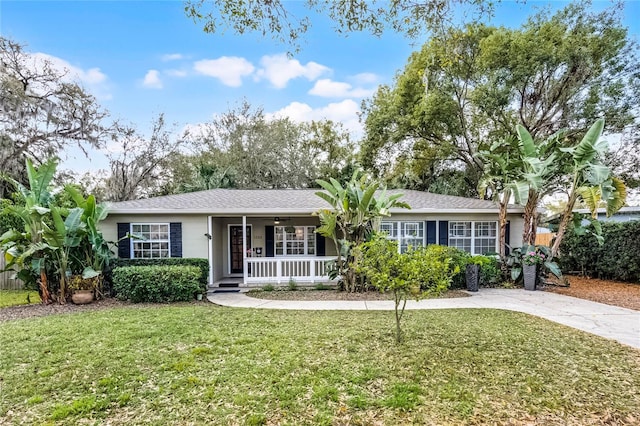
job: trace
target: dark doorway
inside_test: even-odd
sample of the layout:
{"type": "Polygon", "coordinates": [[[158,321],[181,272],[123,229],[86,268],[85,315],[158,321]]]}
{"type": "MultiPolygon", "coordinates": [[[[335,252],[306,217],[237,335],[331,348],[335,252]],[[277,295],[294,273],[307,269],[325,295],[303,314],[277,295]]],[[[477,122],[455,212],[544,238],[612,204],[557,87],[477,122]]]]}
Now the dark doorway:
{"type": "MultiPolygon", "coordinates": [[[[230,272],[235,274],[238,273],[243,273],[243,244],[242,240],[243,234],[242,226],[233,225],[229,227],[230,239],[230,261],[231,265],[230,272]]],[[[251,250],[251,227],[247,225],[247,231],[246,244],[247,250],[251,250]]]]}

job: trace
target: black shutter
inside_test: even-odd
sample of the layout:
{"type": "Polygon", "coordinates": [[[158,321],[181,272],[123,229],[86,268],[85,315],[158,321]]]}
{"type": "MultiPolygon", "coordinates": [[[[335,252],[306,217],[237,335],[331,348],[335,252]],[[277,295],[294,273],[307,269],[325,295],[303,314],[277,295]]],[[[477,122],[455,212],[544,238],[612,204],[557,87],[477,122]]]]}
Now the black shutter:
{"type": "Polygon", "coordinates": [[[436,221],[426,221],[426,241],[427,245],[435,244],[437,243],[436,236],[436,221]]]}
{"type": "Polygon", "coordinates": [[[319,256],[325,256],[326,250],[325,246],[326,242],[325,237],[321,235],[316,233],[316,255],[319,256]]]}
{"type": "Polygon", "coordinates": [[[505,254],[508,255],[510,254],[509,243],[510,245],[510,221],[507,221],[505,229],[505,254]]]}
{"type": "Polygon", "coordinates": [[[274,257],[275,234],[274,226],[265,226],[265,257],[274,257]]]}
{"type": "Polygon", "coordinates": [[[182,258],[182,228],[181,223],[170,223],[170,249],[171,257],[178,258],[182,258]]]}
{"type": "Polygon", "coordinates": [[[131,246],[129,238],[124,238],[130,231],[130,223],[117,223],[118,252],[118,257],[127,259],[131,257],[131,246]]]}
{"type": "Polygon", "coordinates": [[[448,221],[439,221],[439,245],[448,246],[448,236],[449,230],[448,221]]]}

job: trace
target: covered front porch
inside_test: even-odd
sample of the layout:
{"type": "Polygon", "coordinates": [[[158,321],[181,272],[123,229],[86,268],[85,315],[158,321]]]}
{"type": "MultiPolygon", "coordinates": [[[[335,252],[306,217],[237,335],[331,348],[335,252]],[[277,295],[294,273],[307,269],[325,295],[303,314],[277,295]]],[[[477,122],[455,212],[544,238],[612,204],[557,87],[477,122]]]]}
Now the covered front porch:
{"type": "Polygon", "coordinates": [[[330,283],[329,271],[337,257],[332,243],[326,244],[325,238],[315,232],[319,222],[317,218],[309,215],[266,216],[219,216],[208,216],[209,259],[210,267],[210,283],[215,287],[257,287],[267,284],[286,284],[292,280],[299,284],[330,283]]]}

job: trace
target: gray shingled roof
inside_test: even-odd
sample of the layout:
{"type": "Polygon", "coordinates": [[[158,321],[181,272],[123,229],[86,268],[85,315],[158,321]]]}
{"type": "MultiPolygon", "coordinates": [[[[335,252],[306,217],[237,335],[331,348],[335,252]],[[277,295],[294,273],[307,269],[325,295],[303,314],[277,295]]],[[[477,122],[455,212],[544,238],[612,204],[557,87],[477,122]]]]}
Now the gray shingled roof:
{"type": "MultiPolygon", "coordinates": [[[[113,203],[110,204],[110,213],[128,213],[132,214],[155,213],[259,214],[310,213],[322,208],[326,208],[330,205],[314,194],[320,189],[275,189],[253,190],[223,189],[210,190],[113,203]]],[[[405,212],[418,211],[448,212],[477,210],[482,211],[498,211],[494,202],[484,200],[436,194],[426,192],[410,190],[387,190],[388,194],[400,192],[404,194],[403,200],[411,206],[412,210],[397,210],[405,212]]]]}

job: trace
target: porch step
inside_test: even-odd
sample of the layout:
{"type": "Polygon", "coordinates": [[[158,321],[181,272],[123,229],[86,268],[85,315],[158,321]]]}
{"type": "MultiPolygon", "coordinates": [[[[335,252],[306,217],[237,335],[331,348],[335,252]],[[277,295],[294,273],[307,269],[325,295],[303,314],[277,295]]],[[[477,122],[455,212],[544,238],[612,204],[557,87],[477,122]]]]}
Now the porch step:
{"type": "Polygon", "coordinates": [[[237,288],[239,287],[239,283],[237,282],[222,282],[217,285],[219,289],[220,288],[237,288]]]}
{"type": "Polygon", "coordinates": [[[235,289],[231,288],[226,288],[228,289],[218,289],[210,290],[209,294],[210,293],[236,293],[240,292],[240,290],[239,288],[235,289]]]}

